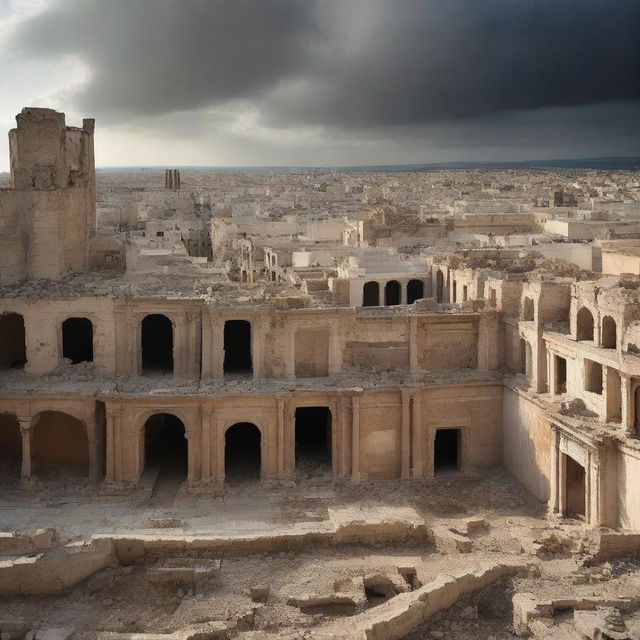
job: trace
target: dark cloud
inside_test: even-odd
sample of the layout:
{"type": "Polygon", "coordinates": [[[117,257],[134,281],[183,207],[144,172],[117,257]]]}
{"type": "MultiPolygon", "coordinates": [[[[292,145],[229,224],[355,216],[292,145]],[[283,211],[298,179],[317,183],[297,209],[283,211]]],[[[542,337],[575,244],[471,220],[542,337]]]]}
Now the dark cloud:
{"type": "Polygon", "coordinates": [[[374,128],[483,117],[497,113],[640,99],[640,0],[73,0],[59,0],[42,15],[24,22],[13,38],[27,55],[76,54],[89,65],[92,77],[76,101],[83,111],[120,119],[143,114],[162,114],[214,105],[238,98],[251,100],[261,111],[265,123],[285,127],[296,125],[326,125],[347,128],[374,128]]]}
{"type": "Polygon", "coordinates": [[[347,29],[333,25],[334,46],[326,48],[303,77],[277,92],[267,111],[272,121],[369,126],[424,123],[436,120],[468,118],[509,110],[528,110],[551,106],[570,106],[640,98],[640,2],[634,0],[401,0],[349,0],[333,18],[347,29]]]}
{"type": "Polygon", "coordinates": [[[291,0],[56,0],[46,11],[22,24],[13,36],[13,45],[26,54],[46,57],[68,54],[75,55],[88,65],[91,75],[89,83],[76,98],[78,107],[87,112],[114,116],[121,119],[132,115],[161,114],[193,109],[233,99],[255,95],[287,75],[299,70],[305,63],[305,44],[313,35],[309,9],[303,1],[291,0]]]}

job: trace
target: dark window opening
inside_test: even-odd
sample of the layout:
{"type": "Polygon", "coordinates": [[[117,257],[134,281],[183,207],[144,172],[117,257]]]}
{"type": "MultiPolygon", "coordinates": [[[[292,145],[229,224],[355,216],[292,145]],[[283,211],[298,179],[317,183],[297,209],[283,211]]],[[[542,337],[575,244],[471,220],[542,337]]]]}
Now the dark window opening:
{"type": "Polygon", "coordinates": [[[225,479],[232,481],[251,479],[259,479],[261,474],[261,432],[253,423],[236,423],[229,428],[225,435],[225,479]]]}
{"type": "Polygon", "coordinates": [[[15,416],[7,414],[0,414],[0,479],[10,478],[15,479],[20,477],[22,454],[22,441],[19,423],[15,416]]]}
{"type": "Polygon", "coordinates": [[[566,515],[575,516],[585,516],[586,499],[586,476],[584,467],[567,455],[563,454],[565,459],[566,466],[565,471],[566,503],[566,515]]]}
{"type": "Polygon", "coordinates": [[[379,306],[379,283],[375,281],[371,281],[364,284],[363,289],[363,306],[379,306]]]}
{"type": "Polygon", "coordinates": [[[439,304],[443,302],[444,286],[444,277],[442,272],[439,268],[436,273],[436,300],[439,304]]]}
{"type": "Polygon", "coordinates": [[[455,279],[452,284],[452,302],[455,303],[457,302],[457,282],[455,279]]]}
{"type": "Polygon", "coordinates": [[[490,289],[490,295],[489,300],[490,306],[495,308],[497,305],[497,294],[495,289],[490,289]]]}
{"type": "Polygon", "coordinates": [[[586,391],[587,391],[601,395],[603,391],[603,372],[601,364],[590,360],[584,359],[585,376],[584,387],[586,391]]]}
{"type": "Polygon", "coordinates": [[[224,329],[224,373],[247,374],[252,373],[251,332],[251,326],[250,322],[243,320],[230,320],[225,322],[224,329]]]}
{"type": "Polygon", "coordinates": [[[162,314],[152,314],[145,317],[142,322],[142,373],[147,374],[164,374],[173,372],[173,326],[171,320],[162,314]]]}
{"type": "Polygon", "coordinates": [[[0,369],[7,369],[11,368],[22,369],[26,363],[26,348],[24,318],[20,315],[15,313],[0,314],[0,369]]]}
{"type": "Polygon", "coordinates": [[[145,424],[145,469],[159,468],[159,474],[166,477],[172,477],[181,481],[187,476],[188,464],[188,442],[185,436],[185,427],[181,420],[172,414],[160,413],[150,416],[145,424]]]}
{"type": "Polygon", "coordinates": [[[602,347],[606,348],[615,349],[617,345],[617,333],[615,320],[609,316],[605,316],[602,321],[602,335],[601,337],[602,347]]]}
{"type": "Polygon", "coordinates": [[[460,470],[460,451],[461,429],[437,429],[434,444],[434,471],[435,475],[443,475],[453,472],[460,470]]]}
{"type": "Polygon", "coordinates": [[[74,364],[93,361],[93,327],[92,323],[89,319],[76,317],[66,319],[62,325],[62,336],[63,358],[68,359],[74,364]]]}
{"type": "Polygon", "coordinates": [[[555,357],[556,367],[556,388],[555,393],[558,394],[566,393],[567,389],[567,364],[566,359],[556,355],[555,357]]]}
{"type": "Polygon", "coordinates": [[[468,289],[467,285],[463,285],[463,300],[461,301],[466,302],[468,299],[468,289]]]}
{"type": "Polygon", "coordinates": [[[592,313],[587,308],[583,307],[579,311],[577,315],[577,340],[592,341],[594,340],[594,321],[592,313]]]}
{"type": "Polygon", "coordinates": [[[398,281],[393,280],[386,283],[385,288],[385,306],[394,306],[400,304],[400,299],[401,289],[400,285],[398,281]]]}
{"type": "Polygon", "coordinates": [[[417,300],[424,298],[424,284],[421,280],[411,279],[407,284],[407,304],[413,304],[417,300]]]}
{"type": "Polygon", "coordinates": [[[331,470],[332,452],[332,418],[330,409],[326,407],[298,407],[295,413],[295,457],[297,470],[301,466],[312,467],[308,471],[316,470],[320,472],[327,467],[331,470]]]}

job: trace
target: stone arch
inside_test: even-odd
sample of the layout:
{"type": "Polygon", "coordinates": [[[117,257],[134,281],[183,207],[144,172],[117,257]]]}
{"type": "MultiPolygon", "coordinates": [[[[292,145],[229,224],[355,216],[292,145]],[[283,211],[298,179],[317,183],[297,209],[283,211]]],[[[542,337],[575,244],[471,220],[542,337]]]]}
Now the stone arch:
{"type": "Polygon", "coordinates": [[[379,306],[379,291],[380,289],[378,281],[368,281],[363,286],[363,306],[379,306]]]}
{"type": "Polygon", "coordinates": [[[601,347],[615,349],[617,346],[617,328],[616,323],[613,317],[607,315],[602,318],[601,341],[601,347]]]}
{"type": "Polygon", "coordinates": [[[15,415],[6,413],[0,413],[0,477],[5,478],[20,478],[22,455],[22,441],[19,421],[15,415]]]}
{"type": "Polygon", "coordinates": [[[170,318],[163,314],[147,314],[141,322],[141,370],[143,374],[169,374],[174,372],[174,356],[173,352],[174,338],[174,326],[170,318]]]}
{"type": "Polygon", "coordinates": [[[576,336],[578,341],[594,341],[594,320],[593,315],[589,309],[585,307],[583,307],[578,310],[576,328],[577,331],[576,336]]]}
{"type": "Polygon", "coordinates": [[[26,344],[25,325],[23,316],[17,313],[9,312],[0,315],[0,369],[22,369],[26,363],[27,359],[26,354],[26,344]]]}
{"type": "Polygon", "coordinates": [[[417,300],[424,298],[424,281],[416,279],[410,279],[407,284],[407,304],[413,304],[417,300]]]}
{"type": "Polygon", "coordinates": [[[399,305],[401,301],[401,287],[400,283],[396,280],[389,280],[385,285],[385,306],[392,306],[399,305]]]}
{"type": "Polygon", "coordinates": [[[89,440],[85,423],[69,414],[64,412],[47,410],[40,413],[33,419],[31,430],[31,453],[33,468],[36,475],[42,477],[87,476],[89,472],[90,457],[89,448],[89,440]]]}
{"type": "Polygon", "coordinates": [[[225,480],[233,482],[260,479],[262,474],[263,454],[262,450],[263,440],[261,429],[254,422],[235,422],[226,427],[224,433],[224,470],[225,480]]]}
{"type": "Polygon", "coordinates": [[[93,330],[93,323],[89,318],[83,317],[69,317],[63,321],[61,326],[62,342],[62,357],[70,360],[74,365],[83,362],[92,362],[94,355],[93,330]]]}
{"type": "Polygon", "coordinates": [[[187,478],[188,468],[188,443],[185,422],[173,412],[154,411],[147,415],[142,427],[144,436],[143,457],[141,471],[158,466],[159,472],[180,482],[187,478]]]}
{"type": "Polygon", "coordinates": [[[528,297],[524,297],[522,302],[521,315],[521,319],[524,321],[534,321],[535,315],[535,308],[534,301],[528,297]]]}

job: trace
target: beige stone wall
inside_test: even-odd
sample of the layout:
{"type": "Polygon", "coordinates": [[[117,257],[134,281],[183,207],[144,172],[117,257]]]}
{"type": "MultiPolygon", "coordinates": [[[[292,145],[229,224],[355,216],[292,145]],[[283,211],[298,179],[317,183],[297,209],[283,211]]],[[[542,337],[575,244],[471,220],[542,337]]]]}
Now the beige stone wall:
{"type": "Polygon", "coordinates": [[[25,368],[29,373],[38,374],[50,373],[58,367],[62,360],[62,324],[67,318],[80,317],[91,320],[93,328],[94,366],[104,374],[111,375],[115,373],[116,341],[114,315],[114,303],[112,299],[103,297],[79,298],[59,299],[52,301],[45,299],[5,298],[0,299],[0,313],[17,313],[24,317],[27,361],[25,368]]]}
{"type": "Polygon", "coordinates": [[[509,388],[505,388],[503,406],[503,462],[506,469],[532,493],[540,500],[548,500],[550,496],[550,483],[552,434],[548,418],[543,409],[526,397],[509,388]]]}
{"type": "Polygon", "coordinates": [[[636,530],[640,529],[640,492],[637,491],[638,477],[640,477],[640,452],[637,447],[632,448],[624,447],[618,451],[618,481],[617,492],[618,526],[623,529],[629,529],[636,530]]]}

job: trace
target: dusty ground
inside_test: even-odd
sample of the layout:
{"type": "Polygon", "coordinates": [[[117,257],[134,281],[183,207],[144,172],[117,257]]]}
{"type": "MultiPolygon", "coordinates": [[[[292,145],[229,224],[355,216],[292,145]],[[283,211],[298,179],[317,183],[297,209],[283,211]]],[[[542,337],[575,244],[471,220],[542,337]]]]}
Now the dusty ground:
{"type": "MultiPolygon", "coordinates": [[[[0,496],[2,528],[30,530],[43,526],[56,526],[65,542],[95,533],[152,532],[239,536],[251,532],[269,533],[295,523],[324,523],[337,509],[394,514],[404,510],[416,514],[430,526],[481,517],[489,525],[472,535],[472,553],[443,555],[430,544],[388,546],[384,548],[350,546],[222,558],[219,574],[194,587],[151,584],[147,573],[159,560],[148,556],[140,566],[110,568],[96,574],[64,596],[3,598],[0,619],[21,619],[49,626],[73,626],[76,639],[94,637],[97,631],[166,633],[209,620],[236,620],[240,631],[254,631],[257,638],[270,633],[283,638],[303,638],[336,619],[347,620],[354,611],[351,605],[296,606],[296,598],[321,597],[345,590],[362,590],[362,580],[372,576],[386,576],[398,581],[398,567],[414,567],[418,586],[444,574],[476,570],[485,561],[520,558],[535,565],[531,571],[464,599],[407,636],[407,640],[442,638],[461,640],[505,640],[512,637],[511,593],[521,590],[540,595],[637,593],[640,586],[640,567],[627,562],[585,570],[579,566],[583,556],[580,538],[586,531],[578,521],[563,523],[562,532],[573,544],[541,559],[530,554],[531,544],[556,524],[547,521],[544,508],[500,470],[478,476],[454,477],[425,483],[395,482],[356,485],[332,483],[328,477],[312,481],[307,478],[287,486],[265,488],[256,483],[238,483],[220,496],[187,494],[172,477],[163,477],[125,496],[104,495],[102,488],[83,485],[84,495],[78,496],[74,482],[36,484],[33,488],[5,489],[0,496]],[[252,601],[250,589],[269,588],[265,603],[252,601]]],[[[389,597],[375,589],[365,589],[366,607],[375,607],[389,597]]]]}

